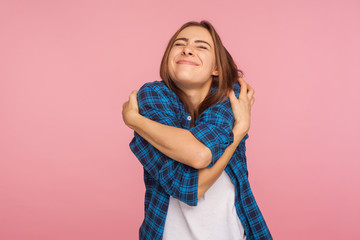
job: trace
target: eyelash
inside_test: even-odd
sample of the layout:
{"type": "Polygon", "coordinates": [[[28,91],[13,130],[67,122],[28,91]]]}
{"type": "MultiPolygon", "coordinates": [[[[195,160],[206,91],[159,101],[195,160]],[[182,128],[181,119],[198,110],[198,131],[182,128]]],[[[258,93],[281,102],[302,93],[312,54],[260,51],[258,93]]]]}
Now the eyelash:
{"type": "MultiPolygon", "coordinates": [[[[173,44],[176,46],[179,46],[184,44],[175,43],[177,44],[173,44]]],[[[203,46],[199,46],[199,48],[207,49],[207,48],[203,46]]]]}

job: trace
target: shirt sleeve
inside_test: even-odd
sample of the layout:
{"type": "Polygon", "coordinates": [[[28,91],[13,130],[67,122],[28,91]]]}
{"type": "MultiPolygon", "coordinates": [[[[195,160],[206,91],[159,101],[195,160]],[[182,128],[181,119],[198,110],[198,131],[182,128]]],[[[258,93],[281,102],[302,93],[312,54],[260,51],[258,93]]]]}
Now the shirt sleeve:
{"type": "Polygon", "coordinates": [[[212,154],[212,161],[208,167],[213,166],[216,162],[223,154],[225,150],[233,141],[233,135],[232,131],[234,120],[229,99],[228,99],[223,102],[212,106],[204,111],[195,122],[195,127],[191,128],[190,131],[194,136],[211,150],[212,154]]]}
{"type": "MultiPolygon", "coordinates": [[[[233,143],[233,135],[232,130],[234,122],[234,117],[233,115],[229,98],[222,102],[212,106],[204,111],[195,122],[195,127],[191,128],[190,131],[196,138],[204,144],[211,150],[212,154],[212,162],[208,166],[208,168],[213,166],[216,162],[223,154],[225,150],[229,145],[233,143]]],[[[239,97],[240,89],[241,87],[239,83],[235,83],[233,87],[236,97],[239,97]]],[[[245,144],[245,140],[249,137],[247,133],[242,140],[240,144],[245,144]]]]}
{"type": "MultiPolygon", "coordinates": [[[[198,170],[169,158],[154,147],[138,134],[134,131],[134,137],[130,143],[130,147],[132,151],[141,163],[146,171],[160,184],[166,193],[191,206],[196,206],[198,201],[197,197],[198,189],[198,170]]],[[[168,91],[166,91],[159,86],[152,83],[146,83],[138,92],[138,102],[140,114],[150,119],[163,124],[180,128],[180,125],[177,119],[168,91]]]]}

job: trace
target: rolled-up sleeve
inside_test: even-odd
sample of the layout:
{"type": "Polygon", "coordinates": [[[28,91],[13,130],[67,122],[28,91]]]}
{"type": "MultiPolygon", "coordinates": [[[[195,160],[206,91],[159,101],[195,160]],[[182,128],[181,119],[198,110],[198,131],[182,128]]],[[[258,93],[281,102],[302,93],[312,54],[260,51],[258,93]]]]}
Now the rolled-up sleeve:
{"type": "MultiPolygon", "coordinates": [[[[134,137],[130,143],[130,148],[148,173],[160,184],[166,193],[191,206],[196,206],[198,201],[197,197],[198,187],[198,170],[169,158],[154,147],[138,134],[134,131],[134,137]]],[[[176,127],[181,127],[178,121],[168,91],[164,91],[161,87],[153,83],[147,83],[138,90],[138,102],[140,114],[150,119],[163,124],[176,127]]]]}

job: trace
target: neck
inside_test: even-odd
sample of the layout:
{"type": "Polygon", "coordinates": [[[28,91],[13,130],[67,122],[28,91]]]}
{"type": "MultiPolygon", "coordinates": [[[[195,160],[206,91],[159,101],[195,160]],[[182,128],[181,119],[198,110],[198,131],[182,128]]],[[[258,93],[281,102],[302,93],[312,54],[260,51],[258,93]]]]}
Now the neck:
{"type": "Polygon", "coordinates": [[[198,109],[199,106],[202,101],[204,100],[210,90],[211,82],[210,80],[209,82],[202,86],[198,88],[188,88],[182,87],[181,89],[186,95],[189,100],[191,105],[192,105],[193,109],[198,109]]]}

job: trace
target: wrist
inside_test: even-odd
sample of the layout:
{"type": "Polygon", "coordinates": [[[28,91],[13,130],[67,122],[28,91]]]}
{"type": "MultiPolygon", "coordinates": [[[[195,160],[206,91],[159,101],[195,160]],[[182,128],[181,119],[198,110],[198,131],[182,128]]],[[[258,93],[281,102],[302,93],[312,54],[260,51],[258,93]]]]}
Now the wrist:
{"type": "Polygon", "coordinates": [[[237,144],[241,142],[241,141],[245,136],[247,133],[248,132],[243,129],[242,129],[237,125],[235,125],[233,129],[234,143],[236,142],[237,144]]]}

